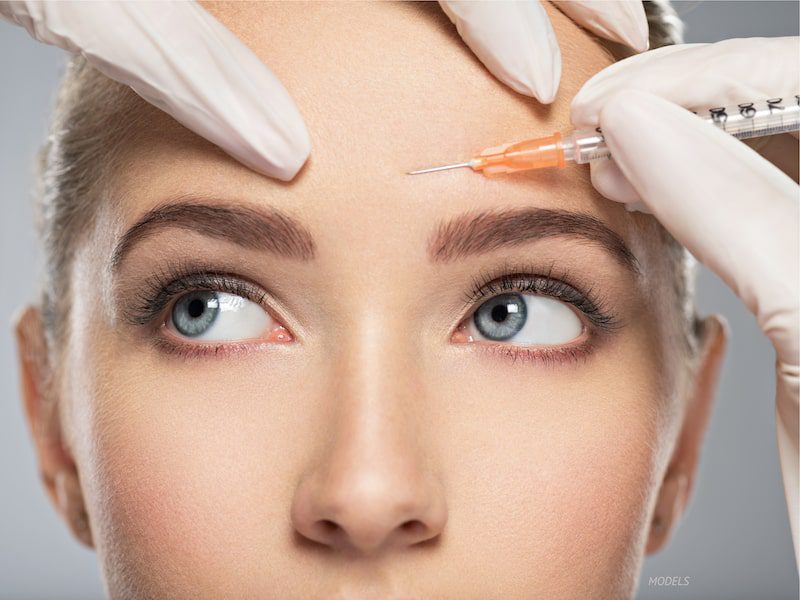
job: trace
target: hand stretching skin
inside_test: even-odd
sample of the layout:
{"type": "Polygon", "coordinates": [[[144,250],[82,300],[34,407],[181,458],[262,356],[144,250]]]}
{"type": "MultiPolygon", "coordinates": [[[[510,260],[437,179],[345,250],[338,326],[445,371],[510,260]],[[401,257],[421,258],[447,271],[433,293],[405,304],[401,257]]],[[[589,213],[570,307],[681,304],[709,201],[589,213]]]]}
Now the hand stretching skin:
{"type": "MultiPolygon", "coordinates": [[[[614,160],[592,164],[592,181],[599,192],[610,199],[628,203],[642,201],[652,214],[703,263],[718,274],[746,304],[775,348],[777,377],[776,410],[778,447],[796,558],[800,557],[798,519],[798,392],[800,373],[800,235],[800,189],[794,180],[747,145],[701,120],[682,107],[698,109],[782,96],[785,104],[799,103],[800,81],[800,37],[731,39],[712,44],[691,44],[666,47],[621,61],[601,71],[587,82],[572,101],[572,119],[575,127],[601,126],[614,160]]],[[[784,162],[798,164],[797,143],[793,143],[784,162]]]]}
{"type": "MultiPolygon", "coordinates": [[[[195,2],[146,3],[130,2],[103,2],[97,3],[15,0],[0,3],[0,18],[24,27],[35,39],[84,56],[90,64],[110,78],[130,86],[139,95],[255,171],[286,181],[293,179],[307,159],[311,149],[309,135],[297,107],[282,84],[246,45],[195,2]]],[[[560,54],[553,30],[541,5],[537,1],[501,3],[441,3],[467,44],[499,79],[523,94],[535,96],[542,102],[553,102],[560,78],[560,54]]],[[[607,3],[576,2],[559,3],[564,12],[595,33],[641,50],[647,47],[647,24],[641,3],[637,0],[607,3]]]]}
{"type": "Polygon", "coordinates": [[[128,85],[147,101],[168,113],[180,123],[217,145],[245,165],[263,174],[283,180],[291,180],[306,161],[310,151],[309,135],[294,101],[280,82],[256,55],[232,33],[195,2],[102,2],[12,1],[0,3],[0,17],[23,27],[37,40],[84,56],[90,64],[110,78],[128,85]]]}
{"type": "MultiPolygon", "coordinates": [[[[561,62],[560,51],[553,28],[539,0],[529,0],[513,2],[467,2],[440,0],[441,7],[456,27],[463,40],[490,71],[501,81],[519,93],[533,97],[545,104],[554,102],[561,77],[561,62]]],[[[626,45],[641,53],[648,48],[648,26],[643,5],[640,0],[624,0],[605,2],[572,0],[564,2],[553,2],[557,7],[579,25],[606,39],[626,45]]]]}

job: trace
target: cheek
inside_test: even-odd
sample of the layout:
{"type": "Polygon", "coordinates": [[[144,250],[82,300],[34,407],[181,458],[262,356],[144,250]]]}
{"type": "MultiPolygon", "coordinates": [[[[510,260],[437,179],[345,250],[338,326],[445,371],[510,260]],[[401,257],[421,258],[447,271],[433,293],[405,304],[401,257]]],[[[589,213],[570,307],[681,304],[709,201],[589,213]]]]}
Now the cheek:
{"type": "Polygon", "coordinates": [[[501,568],[507,573],[523,573],[544,597],[563,597],[565,588],[571,591],[564,597],[625,597],[630,591],[638,571],[649,504],[652,496],[659,444],[656,411],[658,392],[645,366],[629,361],[624,371],[606,359],[597,359],[582,366],[550,368],[526,364],[489,366],[483,358],[465,372],[452,402],[466,402],[462,411],[470,417],[454,421],[448,438],[466,442],[451,448],[453,455],[447,458],[453,490],[463,490],[464,497],[453,497],[454,508],[450,521],[453,531],[470,530],[482,540],[481,555],[503,557],[501,568]],[[478,530],[481,524],[493,524],[478,530]]]}
{"type": "MultiPolygon", "coordinates": [[[[125,573],[140,586],[150,582],[162,597],[170,595],[168,590],[213,590],[224,598],[223,586],[235,583],[237,593],[257,583],[230,576],[234,573],[268,574],[282,540],[272,537],[285,529],[289,480],[285,465],[287,436],[291,428],[286,412],[288,392],[280,383],[295,376],[260,374],[254,384],[254,373],[265,372],[265,363],[254,364],[246,359],[206,366],[174,363],[158,366],[131,355],[125,361],[119,356],[97,365],[92,377],[97,383],[90,401],[94,408],[87,418],[93,423],[93,479],[98,482],[94,503],[102,515],[106,573],[112,577],[125,573]],[[270,390],[260,395],[254,390],[270,390]]],[[[265,361],[270,367],[282,372],[279,359],[265,361]]]]}
{"type": "Polygon", "coordinates": [[[219,548],[227,545],[231,528],[228,520],[232,514],[243,514],[235,504],[245,501],[242,483],[250,466],[247,461],[236,460],[236,448],[227,447],[210,425],[214,420],[196,405],[191,407],[191,418],[174,405],[187,409],[187,398],[164,386],[156,388],[143,385],[97,401],[130,407],[138,405],[138,410],[117,409],[114,419],[104,418],[97,422],[96,449],[103,458],[96,476],[103,485],[102,501],[109,526],[106,531],[110,553],[129,568],[139,572],[139,581],[145,581],[153,570],[161,571],[159,578],[172,582],[176,589],[183,588],[177,582],[182,579],[210,581],[215,579],[214,568],[221,565],[219,548]],[[171,407],[155,406],[167,402],[171,407]]]}
{"type": "Polygon", "coordinates": [[[620,399],[598,395],[581,396],[582,401],[591,404],[565,418],[580,420],[581,427],[573,422],[553,423],[550,441],[538,448],[549,465],[540,484],[550,491],[546,495],[551,514],[544,515],[546,526],[554,536],[555,545],[551,550],[551,556],[562,557],[559,573],[563,576],[578,565],[584,575],[582,595],[589,597],[605,588],[609,597],[618,595],[610,593],[615,585],[627,586],[625,580],[640,555],[640,539],[652,486],[653,458],[648,440],[651,430],[634,406],[608,408],[620,399]]]}
{"type": "MultiPolygon", "coordinates": [[[[554,582],[578,585],[595,584],[584,591],[587,597],[613,582],[615,575],[624,575],[639,554],[639,539],[650,489],[651,469],[650,451],[640,432],[633,436],[630,420],[618,419],[605,412],[586,410],[581,416],[594,422],[582,428],[540,412],[536,424],[517,434],[506,435],[507,442],[496,456],[488,458],[483,473],[485,521],[495,524],[480,536],[496,543],[498,552],[519,563],[514,572],[535,572],[539,584],[545,589],[554,582]],[[525,550],[508,557],[509,535],[516,538],[514,545],[525,550]]],[[[584,400],[595,401],[599,399],[584,396],[584,400]]]]}

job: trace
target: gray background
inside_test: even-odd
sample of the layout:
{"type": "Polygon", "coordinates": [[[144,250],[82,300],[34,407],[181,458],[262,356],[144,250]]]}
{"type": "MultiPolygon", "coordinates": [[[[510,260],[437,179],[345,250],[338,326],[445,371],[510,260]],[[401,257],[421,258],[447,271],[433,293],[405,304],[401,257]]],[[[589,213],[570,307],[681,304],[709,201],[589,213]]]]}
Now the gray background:
{"type": "MultiPolygon", "coordinates": [[[[645,561],[637,598],[733,599],[798,599],[798,582],[776,447],[774,404],[774,352],[751,315],[716,276],[702,268],[699,276],[697,301],[701,314],[718,311],[726,316],[732,327],[732,339],[699,469],[699,479],[687,513],[667,549],[645,561]],[[650,576],[689,577],[689,585],[679,587],[650,586],[650,576]]],[[[103,598],[95,554],[74,541],[54,511],[39,482],[38,471],[21,405],[16,355],[10,324],[13,311],[33,296],[42,259],[34,234],[30,196],[33,156],[46,131],[50,103],[65,60],[63,52],[34,42],[25,32],[0,21],[0,202],[4,210],[0,219],[0,274],[4,283],[0,303],[0,468],[0,598],[18,599],[29,598],[103,598]]],[[[798,2],[691,2],[673,3],[687,24],[686,42],[711,42],[733,37],[798,35],[798,2]]]]}

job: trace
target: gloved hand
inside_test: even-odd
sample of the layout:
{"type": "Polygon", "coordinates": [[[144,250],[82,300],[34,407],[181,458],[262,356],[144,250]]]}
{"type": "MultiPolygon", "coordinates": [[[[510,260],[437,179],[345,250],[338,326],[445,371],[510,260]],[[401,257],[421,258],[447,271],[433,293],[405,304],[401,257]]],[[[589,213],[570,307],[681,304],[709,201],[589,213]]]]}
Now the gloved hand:
{"type": "MultiPolygon", "coordinates": [[[[613,159],[592,163],[592,182],[602,195],[621,202],[642,202],[673,236],[727,283],[756,317],[761,328],[776,349],[777,361],[776,423],[782,473],[796,557],[800,562],[798,518],[798,392],[800,377],[800,235],[800,190],[796,182],[744,143],[702,121],[684,108],[699,109],[783,96],[785,105],[800,101],[800,37],[732,39],[712,44],[688,44],[661,48],[617,62],[588,80],[573,100],[571,117],[575,127],[601,127],[613,159]]],[[[798,145],[793,142],[785,159],[798,165],[798,145]]]]}
{"type": "MultiPolygon", "coordinates": [[[[293,179],[311,152],[309,135],[298,110],[287,91],[257,56],[240,40],[195,2],[144,3],[132,2],[72,2],[15,0],[0,3],[0,18],[24,27],[35,39],[84,56],[91,65],[110,78],[130,86],[139,95],[255,171],[287,181],[293,179]]],[[[560,52],[547,16],[537,0],[523,3],[442,2],[442,7],[457,26],[460,35],[499,79],[518,91],[548,103],[554,100],[560,78],[560,52]],[[492,33],[497,27],[504,29],[502,37],[492,33]]],[[[595,3],[585,1],[557,2],[562,11],[598,35],[643,50],[647,48],[647,24],[640,0],[627,0],[623,2],[595,3]]]]}
{"type": "MultiPolygon", "coordinates": [[[[530,0],[511,2],[467,2],[439,0],[441,7],[456,27],[463,40],[490,71],[501,81],[519,93],[537,98],[542,103],[552,103],[555,98],[561,77],[561,61],[560,50],[551,24],[539,0],[530,0]]],[[[639,0],[624,0],[600,3],[596,0],[570,0],[552,2],[565,14],[578,24],[603,38],[629,46],[642,53],[648,48],[648,26],[643,3],[639,0]]]]}
{"type": "Polygon", "coordinates": [[[74,2],[14,0],[0,3],[0,18],[24,27],[35,39],[84,56],[90,64],[108,77],[128,85],[147,101],[168,113],[180,123],[217,145],[245,165],[263,174],[283,180],[291,180],[306,161],[310,151],[309,136],[299,111],[283,85],[245,44],[195,2],[74,2]]]}

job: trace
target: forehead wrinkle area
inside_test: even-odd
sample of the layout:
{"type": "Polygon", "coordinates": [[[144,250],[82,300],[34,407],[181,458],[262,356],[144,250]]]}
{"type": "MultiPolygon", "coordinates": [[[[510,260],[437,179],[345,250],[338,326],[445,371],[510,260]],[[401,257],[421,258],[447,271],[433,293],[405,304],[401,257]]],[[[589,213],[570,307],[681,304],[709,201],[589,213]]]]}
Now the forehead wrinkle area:
{"type": "Polygon", "coordinates": [[[494,209],[470,212],[440,222],[429,237],[428,254],[432,262],[449,262],[473,255],[485,253],[505,247],[513,247],[540,239],[556,237],[572,237],[595,243],[611,254],[621,265],[636,275],[640,274],[639,262],[620,236],[592,215],[559,209],[549,209],[533,207],[507,209],[494,209]]]}
{"type": "Polygon", "coordinates": [[[315,257],[316,250],[312,234],[301,224],[275,207],[253,208],[231,204],[209,204],[192,200],[181,200],[164,203],[150,210],[125,232],[117,244],[112,254],[111,265],[113,271],[117,271],[125,258],[136,245],[145,239],[170,228],[184,229],[210,237],[230,242],[249,249],[268,251],[282,257],[307,261],[315,257]]]}

